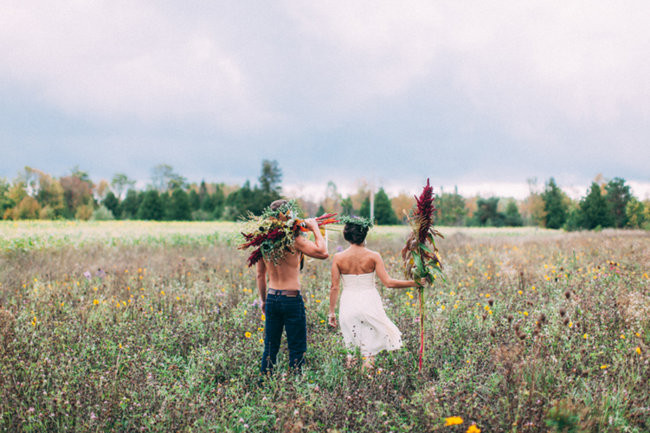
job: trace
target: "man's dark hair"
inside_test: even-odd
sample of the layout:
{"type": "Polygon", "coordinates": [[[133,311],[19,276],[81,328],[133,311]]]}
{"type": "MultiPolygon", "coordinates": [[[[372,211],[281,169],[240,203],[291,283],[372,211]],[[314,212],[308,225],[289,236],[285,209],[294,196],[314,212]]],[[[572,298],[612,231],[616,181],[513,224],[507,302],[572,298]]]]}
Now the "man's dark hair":
{"type": "Polygon", "coordinates": [[[274,211],[277,210],[284,205],[288,203],[287,200],[283,199],[279,199],[274,201],[269,205],[270,209],[274,211]]]}
{"type": "Polygon", "coordinates": [[[344,239],[349,242],[358,245],[362,245],[365,240],[366,236],[368,232],[368,228],[358,224],[347,223],[344,228],[343,233],[344,239]]]}

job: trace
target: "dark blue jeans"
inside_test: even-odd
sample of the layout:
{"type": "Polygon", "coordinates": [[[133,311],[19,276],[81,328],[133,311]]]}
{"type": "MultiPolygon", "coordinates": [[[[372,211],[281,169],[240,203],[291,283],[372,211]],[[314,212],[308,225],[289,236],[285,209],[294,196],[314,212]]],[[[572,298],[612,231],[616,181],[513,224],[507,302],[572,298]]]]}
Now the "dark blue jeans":
{"type": "Polygon", "coordinates": [[[263,374],[272,372],[275,364],[280,345],[283,329],[286,331],[289,354],[289,366],[299,371],[304,363],[304,354],[307,348],[306,339],[306,320],[304,303],[302,296],[295,296],[273,295],[269,294],[266,299],[265,316],[265,327],[264,350],[262,357],[261,370],[263,374]]]}

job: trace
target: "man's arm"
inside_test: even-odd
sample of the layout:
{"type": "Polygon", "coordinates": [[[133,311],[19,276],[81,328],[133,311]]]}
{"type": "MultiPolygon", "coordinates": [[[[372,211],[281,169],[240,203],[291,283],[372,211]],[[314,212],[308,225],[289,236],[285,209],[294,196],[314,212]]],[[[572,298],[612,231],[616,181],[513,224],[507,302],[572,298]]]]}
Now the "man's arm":
{"type": "Polygon", "coordinates": [[[265,308],[267,292],[266,281],[266,266],[263,260],[259,260],[256,264],[256,282],[258,290],[261,300],[261,305],[262,313],[265,313],[265,308]]]}
{"type": "Polygon", "coordinates": [[[329,256],[325,240],[322,235],[315,219],[307,219],[305,222],[308,228],[314,233],[315,239],[313,242],[308,240],[303,237],[299,236],[296,238],[295,245],[296,248],[303,253],[308,256],[319,259],[325,259],[329,256]]]}

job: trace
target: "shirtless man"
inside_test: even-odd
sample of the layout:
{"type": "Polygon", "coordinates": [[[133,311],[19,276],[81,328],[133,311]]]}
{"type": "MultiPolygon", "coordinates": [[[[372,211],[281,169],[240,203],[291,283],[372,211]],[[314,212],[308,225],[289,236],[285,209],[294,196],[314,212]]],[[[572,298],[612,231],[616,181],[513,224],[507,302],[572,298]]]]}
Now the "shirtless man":
{"type": "MultiPolygon", "coordinates": [[[[299,269],[302,254],[319,259],[326,259],[328,255],[326,244],[315,219],[307,219],[305,223],[307,228],[314,233],[315,241],[311,241],[302,236],[298,235],[295,240],[294,245],[295,252],[286,254],[280,263],[276,264],[266,260],[259,260],[256,265],[256,280],[259,293],[262,302],[261,307],[265,317],[265,327],[264,350],[262,357],[261,368],[262,375],[273,371],[280,345],[283,329],[286,330],[289,355],[289,366],[299,371],[304,363],[304,354],[306,350],[306,322],[304,305],[300,290],[299,269]]],[[[288,202],[284,200],[277,200],[270,204],[271,210],[276,210],[288,202]]]]}

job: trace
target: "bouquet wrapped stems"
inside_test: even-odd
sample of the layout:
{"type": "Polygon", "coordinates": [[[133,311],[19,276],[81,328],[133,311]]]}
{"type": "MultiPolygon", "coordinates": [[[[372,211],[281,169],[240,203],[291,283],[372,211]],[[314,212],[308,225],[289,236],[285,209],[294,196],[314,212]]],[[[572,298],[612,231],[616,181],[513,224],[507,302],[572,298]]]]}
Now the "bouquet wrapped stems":
{"type": "MultiPolygon", "coordinates": [[[[424,279],[429,284],[433,284],[438,274],[442,277],[442,267],[438,250],[435,244],[435,237],[443,237],[440,233],[433,228],[433,216],[436,209],[433,204],[434,200],[433,190],[427,178],[427,183],[420,195],[415,197],[416,203],[410,215],[407,215],[412,228],[411,232],[402,251],[402,257],[404,261],[406,277],[420,281],[424,279]]],[[[418,367],[421,372],[424,348],[424,286],[418,283],[419,307],[420,344],[418,367]]]]}

